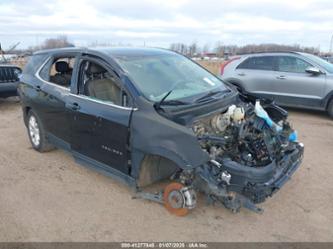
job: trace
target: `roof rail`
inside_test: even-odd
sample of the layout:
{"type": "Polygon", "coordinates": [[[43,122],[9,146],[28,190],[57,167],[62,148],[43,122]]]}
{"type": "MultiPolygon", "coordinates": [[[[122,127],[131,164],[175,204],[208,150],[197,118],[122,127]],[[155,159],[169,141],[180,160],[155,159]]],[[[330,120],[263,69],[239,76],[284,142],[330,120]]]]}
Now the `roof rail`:
{"type": "Polygon", "coordinates": [[[247,55],[260,54],[271,53],[269,54],[278,53],[291,53],[296,54],[302,51],[296,51],[284,50],[284,51],[282,50],[280,51],[262,51],[256,52],[244,53],[240,53],[236,55],[247,55]]]}

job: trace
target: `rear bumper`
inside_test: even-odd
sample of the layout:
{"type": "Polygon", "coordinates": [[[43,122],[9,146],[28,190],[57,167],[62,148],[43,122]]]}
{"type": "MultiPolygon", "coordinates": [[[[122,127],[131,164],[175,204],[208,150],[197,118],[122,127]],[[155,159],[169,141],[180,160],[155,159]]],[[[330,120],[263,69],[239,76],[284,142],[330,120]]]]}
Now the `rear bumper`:
{"type": "Polygon", "coordinates": [[[2,83],[0,81],[0,97],[4,97],[17,96],[17,88],[18,82],[14,82],[2,83]]]}

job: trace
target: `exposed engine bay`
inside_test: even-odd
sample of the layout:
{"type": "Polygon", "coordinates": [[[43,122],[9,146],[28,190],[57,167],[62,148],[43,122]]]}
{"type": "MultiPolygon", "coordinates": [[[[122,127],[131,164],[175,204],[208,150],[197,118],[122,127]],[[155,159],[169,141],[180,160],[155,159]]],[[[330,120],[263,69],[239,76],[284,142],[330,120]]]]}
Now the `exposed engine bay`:
{"type": "Polygon", "coordinates": [[[290,146],[290,135],[294,133],[289,124],[286,120],[281,120],[273,126],[269,127],[264,119],[258,117],[255,111],[255,107],[250,103],[244,104],[237,106],[233,105],[228,108],[226,112],[215,115],[201,120],[194,124],[193,131],[197,135],[203,149],[208,152],[212,160],[219,160],[223,157],[228,157],[232,160],[249,167],[262,167],[270,163],[274,160],[279,160],[290,146]]]}

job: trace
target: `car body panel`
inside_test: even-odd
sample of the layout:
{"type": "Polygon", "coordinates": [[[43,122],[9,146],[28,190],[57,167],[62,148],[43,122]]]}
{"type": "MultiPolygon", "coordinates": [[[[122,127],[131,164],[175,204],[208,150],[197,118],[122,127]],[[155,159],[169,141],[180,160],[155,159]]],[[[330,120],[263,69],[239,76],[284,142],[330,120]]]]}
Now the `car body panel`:
{"type": "Polygon", "coordinates": [[[304,100],[307,99],[309,104],[311,101],[311,106],[320,106],[326,84],[326,75],[323,74],[319,75],[313,75],[306,73],[294,73],[278,72],[278,76],[272,81],[274,90],[276,94],[272,94],[274,99],[277,104],[284,105],[282,104],[295,106],[304,105],[304,100]]]}
{"type": "MultiPolygon", "coordinates": [[[[183,169],[192,169],[208,161],[209,159],[208,154],[204,153],[198,144],[197,139],[190,128],[183,126],[171,121],[160,115],[149,105],[144,106],[140,105],[142,111],[133,112],[133,116],[131,122],[131,148],[138,153],[158,155],[167,158],[173,162],[179,167],[183,169]],[[149,123],[149,129],[147,126],[149,123]]],[[[139,171],[139,167],[133,167],[133,176],[138,178],[139,171]]]]}
{"type": "Polygon", "coordinates": [[[13,96],[17,96],[17,86],[18,82],[14,82],[16,83],[0,83],[0,97],[4,98],[13,96]]]}
{"type": "Polygon", "coordinates": [[[17,87],[19,80],[19,74],[15,73],[16,71],[21,72],[22,70],[18,67],[13,65],[7,64],[0,64],[0,97],[6,98],[7,97],[16,96],[17,94],[17,87]]]}
{"type": "Polygon", "coordinates": [[[72,94],[69,95],[66,105],[69,114],[69,119],[71,122],[70,130],[72,131],[70,138],[71,149],[74,151],[87,156],[97,161],[110,166],[124,173],[128,174],[129,170],[128,161],[128,150],[129,122],[132,112],[131,108],[125,109],[103,103],[84,97],[72,94]],[[74,107],[80,109],[74,110],[73,109],[73,103],[76,103],[78,107],[74,107]]]}

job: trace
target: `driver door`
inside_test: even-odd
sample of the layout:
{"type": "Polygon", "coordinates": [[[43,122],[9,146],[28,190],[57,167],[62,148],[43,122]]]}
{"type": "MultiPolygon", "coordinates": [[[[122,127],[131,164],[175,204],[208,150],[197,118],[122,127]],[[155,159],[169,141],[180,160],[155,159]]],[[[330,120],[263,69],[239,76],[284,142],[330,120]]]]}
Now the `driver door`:
{"type": "Polygon", "coordinates": [[[129,168],[128,164],[129,154],[128,149],[129,127],[130,117],[133,109],[126,106],[126,103],[122,103],[123,96],[127,94],[122,89],[120,81],[114,73],[108,66],[100,61],[88,58],[84,58],[80,63],[79,69],[78,86],[78,94],[70,94],[69,99],[67,102],[67,107],[71,114],[71,148],[76,155],[93,163],[103,167],[110,167],[119,171],[125,174],[129,174],[129,168]]]}
{"type": "Polygon", "coordinates": [[[277,74],[274,80],[274,87],[276,91],[276,95],[275,100],[277,104],[296,106],[310,105],[314,107],[319,106],[323,97],[326,82],[326,78],[325,74],[314,75],[306,72],[306,68],[313,66],[311,64],[295,56],[277,56],[277,74]]]}

